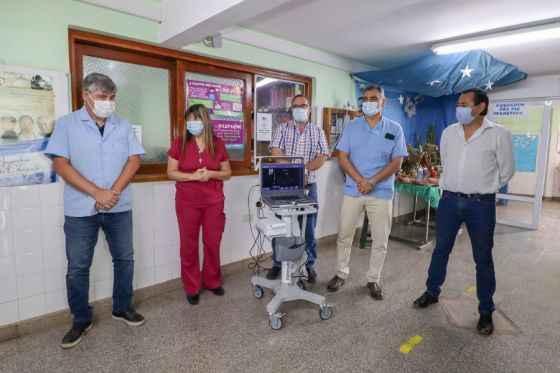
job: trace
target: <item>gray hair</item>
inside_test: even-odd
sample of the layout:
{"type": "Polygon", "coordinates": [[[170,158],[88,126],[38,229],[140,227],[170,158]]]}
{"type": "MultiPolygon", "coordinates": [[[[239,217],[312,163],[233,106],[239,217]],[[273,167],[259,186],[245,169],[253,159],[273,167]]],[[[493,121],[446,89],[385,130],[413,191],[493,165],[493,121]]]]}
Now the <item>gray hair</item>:
{"type": "Polygon", "coordinates": [[[99,73],[89,73],[85,78],[82,85],[82,89],[88,93],[92,93],[96,91],[101,91],[107,93],[116,93],[117,88],[114,82],[107,75],[99,73]]]}
{"type": "Polygon", "coordinates": [[[375,85],[370,85],[368,86],[364,89],[362,94],[365,94],[365,92],[373,90],[377,90],[380,94],[383,99],[385,97],[384,92],[384,90],[382,86],[374,84],[375,85]]]}

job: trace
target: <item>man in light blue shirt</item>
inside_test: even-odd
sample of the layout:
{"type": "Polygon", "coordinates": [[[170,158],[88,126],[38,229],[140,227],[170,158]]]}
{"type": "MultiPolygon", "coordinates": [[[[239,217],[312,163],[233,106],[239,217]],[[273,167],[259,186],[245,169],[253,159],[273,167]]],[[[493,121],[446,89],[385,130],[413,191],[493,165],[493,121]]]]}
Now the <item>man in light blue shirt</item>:
{"type": "Polygon", "coordinates": [[[81,109],[59,119],[45,151],[53,159],[54,169],[65,181],[64,198],[66,249],[68,264],[66,279],[68,302],[74,318],[72,327],[62,340],[62,348],[68,348],[76,346],[92,325],[93,310],[89,305],[89,273],[100,227],[105,234],[114,263],[113,318],[134,326],[142,325],[146,320],[131,307],[134,266],[132,236],[132,199],[130,182],[140,166],[140,157],[145,151],[134,135],[129,122],[113,114],[115,107],[116,85],[107,75],[93,73],[84,78],[82,96],[84,105],[81,109]]]}
{"type": "Polygon", "coordinates": [[[364,115],[350,122],[345,128],[337,148],[339,152],[339,162],[346,175],[346,179],[340,217],[340,227],[337,239],[337,274],[332,278],[327,287],[329,291],[337,291],[342,287],[349,274],[349,262],[352,242],[359,217],[365,210],[368,215],[372,234],[372,248],[369,269],[366,274],[367,286],[372,297],[377,300],[383,299],[383,293],[380,284],[381,271],[385,259],[392,218],[392,201],[394,194],[394,175],[400,169],[403,158],[407,153],[404,135],[401,126],[397,123],[382,116],[381,111],[385,102],[384,89],[379,86],[369,86],[364,92],[362,110],[364,115]]]}

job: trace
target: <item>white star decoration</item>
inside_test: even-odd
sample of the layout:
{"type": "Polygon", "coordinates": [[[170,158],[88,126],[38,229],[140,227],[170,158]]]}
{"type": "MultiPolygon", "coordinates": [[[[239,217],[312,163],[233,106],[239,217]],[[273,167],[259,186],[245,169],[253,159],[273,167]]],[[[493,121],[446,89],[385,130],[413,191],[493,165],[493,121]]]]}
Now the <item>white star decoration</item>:
{"type": "Polygon", "coordinates": [[[462,78],[466,76],[469,77],[471,77],[471,72],[475,70],[471,69],[470,69],[468,65],[467,65],[465,69],[460,70],[462,73],[462,78]]]}
{"type": "Polygon", "coordinates": [[[427,84],[431,86],[436,86],[434,85],[438,84],[442,82],[439,80],[436,80],[432,81],[428,83],[427,84]]]}
{"type": "Polygon", "coordinates": [[[487,91],[491,90],[493,85],[495,85],[493,84],[495,83],[490,80],[489,79],[485,86],[485,90],[487,91]]]}
{"type": "Polygon", "coordinates": [[[404,96],[403,98],[402,93],[398,98],[398,99],[400,103],[400,105],[403,105],[404,101],[404,96]]]}

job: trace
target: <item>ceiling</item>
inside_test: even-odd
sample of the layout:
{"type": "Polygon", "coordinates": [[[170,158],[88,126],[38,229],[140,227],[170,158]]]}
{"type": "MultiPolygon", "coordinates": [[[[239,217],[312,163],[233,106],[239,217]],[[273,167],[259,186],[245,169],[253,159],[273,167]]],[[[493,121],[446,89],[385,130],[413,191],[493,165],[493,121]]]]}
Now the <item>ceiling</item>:
{"type": "MultiPolygon", "coordinates": [[[[294,0],[243,22],[240,26],[338,55],[376,67],[385,68],[399,65],[431,52],[429,46],[435,42],[483,33],[489,30],[503,30],[528,25],[552,22],[560,20],[560,0],[473,0],[465,1],[443,0],[294,0]]],[[[542,42],[535,42],[513,46],[492,48],[486,51],[498,59],[516,65],[532,76],[560,73],[560,39],[542,42]]]]}

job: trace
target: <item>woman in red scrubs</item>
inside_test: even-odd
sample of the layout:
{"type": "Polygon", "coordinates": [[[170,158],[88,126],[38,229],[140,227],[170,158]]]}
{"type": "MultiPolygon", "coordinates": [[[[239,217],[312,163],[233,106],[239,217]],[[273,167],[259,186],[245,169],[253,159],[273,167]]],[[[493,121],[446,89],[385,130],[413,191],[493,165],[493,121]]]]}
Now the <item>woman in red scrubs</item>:
{"type": "Polygon", "coordinates": [[[228,153],[222,140],[213,135],[211,120],[205,106],[197,104],[189,107],[185,113],[186,125],[185,135],[175,139],[168,153],[169,157],[167,171],[168,177],[176,182],[176,212],[180,233],[181,276],[188,302],[193,305],[198,304],[201,287],[201,277],[199,261],[199,234],[202,226],[203,250],[202,286],[220,296],[225,294],[221,282],[220,259],[220,245],[225,223],[223,181],[230,178],[231,172],[228,153]]]}

